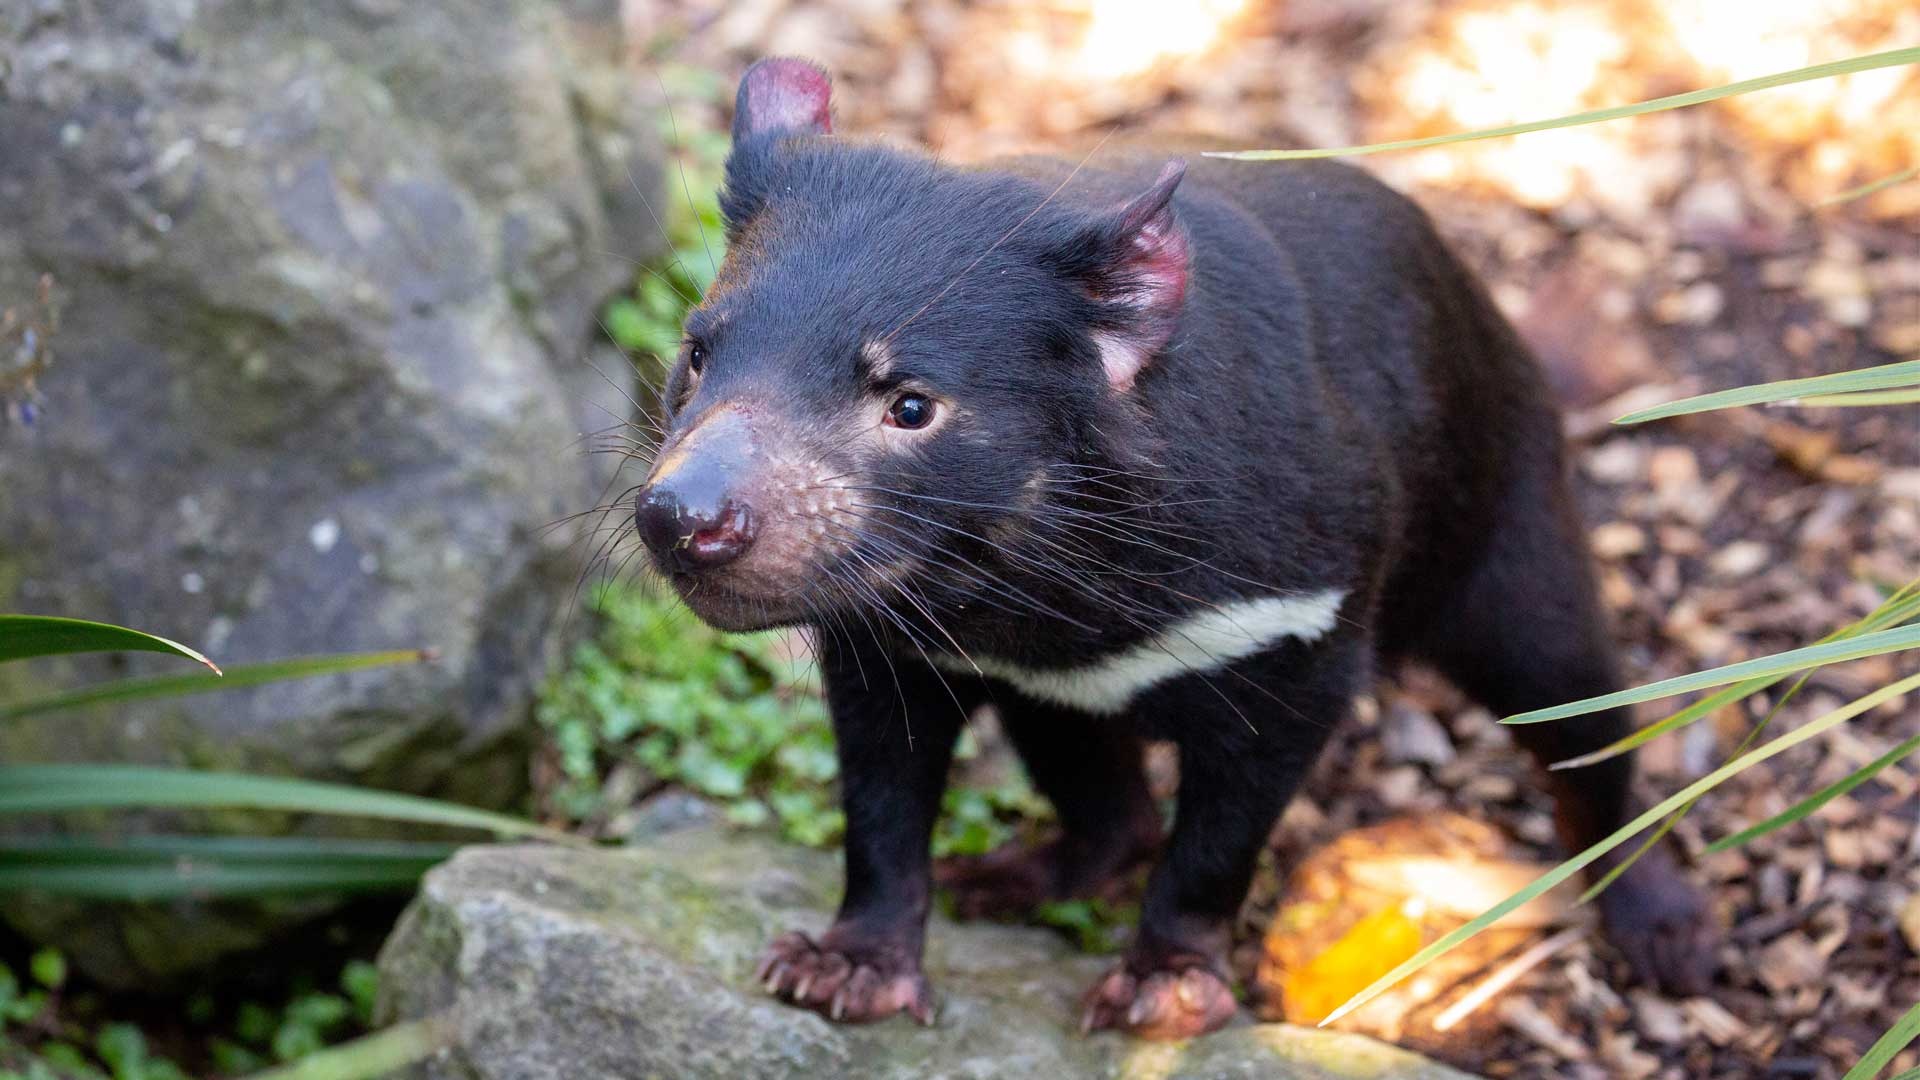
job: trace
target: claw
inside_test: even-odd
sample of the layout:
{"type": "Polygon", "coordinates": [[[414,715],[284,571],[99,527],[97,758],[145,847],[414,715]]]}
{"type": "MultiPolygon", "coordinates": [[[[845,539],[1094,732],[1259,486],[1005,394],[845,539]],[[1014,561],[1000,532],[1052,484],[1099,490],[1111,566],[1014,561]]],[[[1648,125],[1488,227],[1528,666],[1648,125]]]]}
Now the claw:
{"type": "Polygon", "coordinates": [[[1176,985],[1176,994],[1181,1004],[1191,1010],[1198,1010],[1204,1006],[1206,990],[1205,978],[1195,970],[1191,970],[1181,975],[1176,985]]]}
{"type": "Polygon", "coordinates": [[[1080,1027],[1083,1034],[1107,1027],[1140,1037],[1158,1039],[1190,1038],[1215,1030],[1232,1019],[1236,1006],[1226,981],[1208,967],[1164,968],[1141,977],[1122,966],[1110,971],[1086,994],[1080,1027]]]}
{"type": "Polygon", "coordinates": [[[934,1023],[930,997],[917,960],[892,949],[871,947],[857,941],[840,942],[832,931],[818,942],[800,933],[783,934],[772,942],[755,973],[767,993],[790,1004],[816,1011],[835,1021],[860,1022],[877,1020],[905,1012],[924,1025],[934,1023]]]}

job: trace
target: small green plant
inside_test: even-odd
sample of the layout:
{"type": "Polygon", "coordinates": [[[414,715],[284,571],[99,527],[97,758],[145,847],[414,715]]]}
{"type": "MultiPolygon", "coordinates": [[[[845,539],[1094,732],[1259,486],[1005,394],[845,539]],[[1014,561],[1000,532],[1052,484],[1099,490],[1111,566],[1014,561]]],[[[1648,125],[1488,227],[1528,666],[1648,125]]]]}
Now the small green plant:
{"type": "Polygon", "coordinates": [[[347,1037],[360,1035],[371,1028],[374,1003],[378,990],[378,972],[369,962],[356,960],[348,963],[341,972],[336,990],[307,989],[298,991],[279,1009],[254,1001],[242,1003],[233,1015],[230,1033],[213,1036],[209,1041],[210,1055],[216,1069],[225,1074],[236,1075],[254,1072],[273,1064],[300,1061],[347,1037]]]}
{"type": "Polygon", "coordinates": [[[44,949],[30,957],[25,979],[6,965],[0,965],[0,1080],[186,1080],[188,1074],[171,1061],[151,1054],[144,1034],[134,1025],[122,1022],[107,1022],[90,1026],[67,1017],[61,1007],[67,975],[65,958],[56,950],[44,949]]]}
{"type": "MultiPolygon", "coordinates": [[[[657,116],[659,135],[670,151],[673,167],[666,178],[666,205],[649,208],[670,249],[658,265],[642,267],[632,293],[610,301],[603,314],[603,326],[614,342],[633,355],[654,358],[655,365],[641,367],[642,378],[658,379],[661,366],[677,354],[685,316],[710,287],[725,251],[725,230],[716,195],[722,168],[730,143],[725,133],[705,130],[681,131],[672,109],[664,107],[657,116]]],[[[726,99],[726,88],[714,73],[701,69],[668,65],[662,71],[662,88],[669,98],[686,102],[716,102],[726,99]]]]}
{"type": "MultiPolygon", "coordinates": [[[[695,620],[672,599],[643,587],[610,583],[594,590],[588,604],[603,620],[598,637],[577,647],[570,664],[550,681],[535,714],[546,731],[563,779],[547,793],[550,810],[573,821],[610,821],[631,800],[672,784],[717,801],[736,825],[776,827],[788,840],[815,846],[835,842],[845,826],[832,788],[838,772],[831,727],[803,641],[774,634],[734,635],[714,631],[695,620]]],[[[1011,838],[1017,822],[1045,815],[1043,805],[1019,773],[949,789],[933,846],[937,855],[982,853],[1011,838]]],[[[955,754],[964,763],[979,755],[978,745],[969,733],[955,754]]]]}
{"type": "Polygon", "coordinates": [[[1050,901],[1036,909],[1034,917],[1037,922],[1065,932],[1083,953],[1110,953],[1119,951],[1124,945],[1128,928],[1138,924],[1138,904],[1116,904],[1102,899],[1050,901]]]}
{"type": "Polygon", "coordinates": [[[778,654],[779,640],[772,635],[728,636],[705,627],[667,599],[644,589],[608,584],[596,588],[588,604],[603,620],[597,639],[577,646],[570,665],[550,682],[536,713],[555,749],[564,781],[549,793],[552,809],[573,820],[604,818],[619,808],[606,805],[605,780],[618,767],[641,770],[640,793],[671,782],[721,802],[734,822],[751,825],[774,823],[799,843],[822,844],[838,836],[842,823],[828,787],[836,772],[830,725],[806,668],[778,654]]]}
{"type": "MultiPolygon", "coordinates": [[[[191,1074],[172,1061],[155,1053],[140,1026],[103,1014],[101,1001],[91,995],[68,993],[66,961],[58,951],[45,948],[31,957],[25,977],[0,964],[0,1080],[183,1080],[191,1074]]],[[[190,998],[183,1009],[185,1025],[193,1034],[173,1040],[191,1055],[199,1043],[216,1074],[232,1077],[311,1057],[332,1044],[368,1031],[379,979],[373,965],[356,959],[342,969],[335,989],[296,988],[283,1005],[246,1001],[225,1011],[205,994],[190,998]]]]}

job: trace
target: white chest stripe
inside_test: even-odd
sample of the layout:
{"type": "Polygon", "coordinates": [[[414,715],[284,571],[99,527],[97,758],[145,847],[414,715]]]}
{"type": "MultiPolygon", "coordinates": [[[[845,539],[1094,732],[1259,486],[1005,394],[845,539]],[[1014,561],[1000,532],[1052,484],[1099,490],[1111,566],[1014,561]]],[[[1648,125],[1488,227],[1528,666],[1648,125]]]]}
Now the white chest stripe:
{"type": "Polygon", "coordinates": [[[1035,669],[976,654],[972,664],[958,656],[939,656],[936,661],[951,670],[970,673],[976,669],[1038,699],[1104,715],[1120,714],[1139,693],[1170,678],[1217,671],[1234,661],[1262,652],[1283,638],[1317,641],[1332,629],[1347,590],[1331,589],[1315,593],[1234,601],[1191,615],[1144,641],[1082,667],[1063,669],[1035,669]]]}

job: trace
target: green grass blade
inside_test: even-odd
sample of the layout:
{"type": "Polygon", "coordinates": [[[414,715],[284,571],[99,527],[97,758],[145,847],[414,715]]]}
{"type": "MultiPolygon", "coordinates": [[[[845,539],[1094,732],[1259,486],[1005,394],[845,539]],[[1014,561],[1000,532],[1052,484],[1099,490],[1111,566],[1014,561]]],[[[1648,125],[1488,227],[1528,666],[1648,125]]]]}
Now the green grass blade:
{"type": "MultiPolygon", "coordinates": [[[[1670,716],[1597,751],[1551,764],[1550,769],[1567,769],[1583,767],[1632,750],[1658,736],[1681,727],[1776,684],[1786,678],[1786,673],[1742,682],[1704,698],[1670,716]]],[[[1865,633],[1900,625],[1920,616],[1920,577],[1892,592],[1876,609],[1856,621],[1829,633],[1814,643],[1818,645],[1853,638],[1865,633]]],[[[1798,683],[1789,696],[1799,691],[1798,683]]],[[[1774,705],[1774,712],[1786,701],[1774,705]]]]}
{"type": "Polygon", "coordinates": [[[1554,887],[1680,807],[1742,771],[1809,740],[1889,700],[1920,688],[1920,673],[1902,679],[1832,711],[1724,765],[1655,805],[1604,839],[1557,866],[1495,906],[1432,943],[1358,993],[1321,1021],[1321,1026],[1332,1023],[1477,934],[1507,914],[1554,887]]]}
{"type": "Polygon", "coordinates": [[[1787,810],[1739,832],[1708,845],[1707,852],[1714,853],[1737,847],[1757,837],[1803,819],[1837,797],[1857,788],[1894,763],[1920,750],[1920,734],[1903,742],[1885,754],[1831,785],[1804,799],[1787,810]]]}
{"type": "MultiPolygon", "coordinates": [[[[1775,685],[1787,676],[1783,674],[1741,682],[1709,696],[1663,720],[1639,730],[1601,750],[1551,764],[1550,769],[1579,768],[1630,751],[1658,736],[1691,723],[1717,710],[1775,685]]],[[[1892,593],[1875,609],[1854,622],[1829,633],[1813,644],[1819,645],[1902,624],[1920,615],[1920,578],[1916,578],[1892,593]]]]}
{"type": "Polygon", "coordinates": [[[1920,385],[1920,360],[1910,360],[1827,375],[1757,384],[1690,397],[1626,414],[1612,421],[1619,425],[1637,424],[1677,416],[1729,408],[1856,392],[1899,389],[1920,385]]]}
{"type": "MultiPolygon", "coordinates": [[[[1612,868],[1599,880],[1582,893],[1577,902],[1585,903],[1599,895],[1668,834],[1697,804],[1697,799],[1686,802],[1660,823],[1632,854],[1612,868]]],[[[1805,687],[1812,675],[1808,672],[1801,675],[1794,683],[1769,709],[1762,719],[1751,728],[1728,759],[1736,759],[1747,752],[1778,716],[1788,703],[1805,687]]]]}
{"type": "Polygon", "coordinates": [[[0,892],[29,891],[57,895],[124,901],[154,901],[193,897],[253,896],[288,893],[385,891],[411,888],[425,870],[451,855],[457,844],[333,839],[182,836],[137,836],[102,839],[58,836],[0,838],[0,892]]]}
{"type": "Polygon", "coordinates": [[[1345,147],[1295,150],[1210,151],[1206,156],[1238,160],[1259,161],[1367,155],[1518,135],[1532,132],[1590,124],[1690,106],[1785,85],[1889,67],[1920,63],[1920,47],[1869,54],[1631,104],[1598,109],[1554,118],[1458,133],[1345,147]]]}
{"type": "Polygon", "coordinates": [[[1683,727],[1769,687],[1786,678],[1785,674],[1761,679],[1747,680],[1712,694],[1655,723],[1639,729],[1599,750],[1553,763],[1549,766],[1550,770],[1582,768],[1634,750],[1660,736],[1683,727]]]}
{"type": "Polygon", "coordinates": [[[348,672],[391,665],[424,662],[434,658],[432,650],[403,650],[295,658],[233,667],[220,676],[196,674],[119,680],[0,706],[0,722],[96,704],[115,703],[250,687],[274,682],[348,672]]]}
{"type": "Polygon", "coordinates": [[[299,779],[146,766],[39,764],[0,766],[0,814],[49,813],[86,809],[238,807],[373,818],[482,830],[510,836],[535,836],[566,843],[581,843],[577,837],[513,817],[417,796],[299,779]]]}
{"type": "MultiPolygon", "coordinates": [[[[1602,749],[1550,764],[1552,770],[1581,768],[1634,750],[1655,738],[1687,725],[1776,684],[1787,677],[1783,674],[1741,682],[1702,699],[1664,719],[1635,731],[1602,749]]],[[[1879,607],[1855,622],[1830,633],[1814,644],[1820,644],[1855,637],[1859,634],[1902,624],[1920,615],[1920,577],[1887,596],[1879,607]]]]}
{"type": "Polygon", "coordinates": [[[1920,387],[1837,394],[1814,395],[1798,399],[1793,403],[1803,407],[1855,407],[1901,405],[1920,403],[1920,387]]]}
{"type": "Polygon", "coordinates": [[[1815,203],[1816,208],[1825,208],[1853,201],[1870,196],[1886,189],[1920,177],[1920,165],[1904,169],[1892,174],[1841,192],[1815,203]]]}
{"type": "Polygon", "coordinates": [[[1870,1047],[1866,1054],[1843,1076],[1842,1080],[1872,1080],[1894,1057],[1920,1034],[1920,1003],[1906,1013],[1870,1047]]]}
{"type": "Polygon", "coordinates": [[[1664,680],[1638,687],[1502,718],[1502,724],[1524,724],[1544,722],[1657,699],[1761,677],[1788,674],[1820,666],[1920,647],[1920,626],[1905,626],[1797,649],[1664,680]]]}
{"type": "Polygon", "coordinates": [[[213,662],[197,651],[174,641],[124,627],[92,621],[48,616],[0,614],[0,662],[52,655],[90,652],[145,651],[172,654],[200,663],[218,675],[220,670],[213,662]]]}
{"type": "Polygon", "coordinates": [[[293,1062],[254,1075],[246,1080],[371,1080],[399,1073],[451,1044],[456,1030],[452,1016],[442,1015],[402,1023],[354,1040],[305,1055],[293,1062]]]}

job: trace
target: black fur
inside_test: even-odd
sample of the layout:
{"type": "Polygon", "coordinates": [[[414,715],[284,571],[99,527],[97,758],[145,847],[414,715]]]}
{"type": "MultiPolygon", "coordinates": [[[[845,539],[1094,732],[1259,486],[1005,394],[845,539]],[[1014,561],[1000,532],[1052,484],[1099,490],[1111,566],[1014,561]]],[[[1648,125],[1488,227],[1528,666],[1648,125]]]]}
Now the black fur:
{"type": "MultiPolygon", "coordinates": [[[[853,505],[773,588],[748,560],[710,579],[673,578],[699,614],[734,628],[802,622],[814,627],[840,749],[847,820],[847,893],[838,923],[823,939],[782,938],[762,971],[781,997],[854,1019],[926,1010],[918,960],[932,877],[927,847],[953,740],[967,711],[994,702],[1039,787],[1059,808],[1064,835],[1043,852],[949,868],[944,877],[978,904],[1090,892],[1150,851],[1157,830],[1140,772],[1138,739],[1173,740],[1182,772],[1177,818],[1149,882],[1138,936],[1120,969],[1088,997],[1088,1025],[1178,1036],[1220,1023],[1226,937],[1269,829],[1380,658],[1428,660],[1497,712],[1515,712],[1619,686],[1563,466],[1558,422],[1537,364],[1417,207],[1358,170],[1335,164],[1240,164],[1193,158],[1171,204],[1188,262],[1176,308],[1153,311],[1128,202],[1152,187],[1169,151],[1110,150],[1085,163],[1030,158],[962,170],[898,149],[738,123],[723,202],[733,246],[716,287],[686,327],[703,360],[697,381],[685,355],[669,383],[668,449],[716,409],[738,407],[784,448],[853,491],[853,505]],[[1346,588],[1335,630],[1311,644],[1291,639],[1223,671],[1162,681],[1118,717],[1084,717],[931,658],[986,656],[1032,668],[1079,667],[1215,603],[1346,588]],[[875,447],[865,424],[904,386],[933,394],[947,424],[913,443],[875,447]],[[1101,365],[1099,338],[1153,333],[1163,339],[1130,388],[1116,389],[1101,365]],[[890,354],[886,378],[871,377],[873,342],[890,354]],[[911,574],[891,580],[875,568],[905,563],[911,574]]],[[[1707,971],[1706,913],[1663,846],[1618,882],[1602,902],[1612,931],[1642,975],[1692,989],[1707,971]]],[[[1618,760],[1550,779],[1568,844],[1585,847],[1627,818],[1629,766],[1618,760]]],[[[1625,733],[1622,713],[1515,730],[1546,761],[1596,748],[1625,733]]],[[[779,503],[744,479],[729,498],[779,503]]]]}

